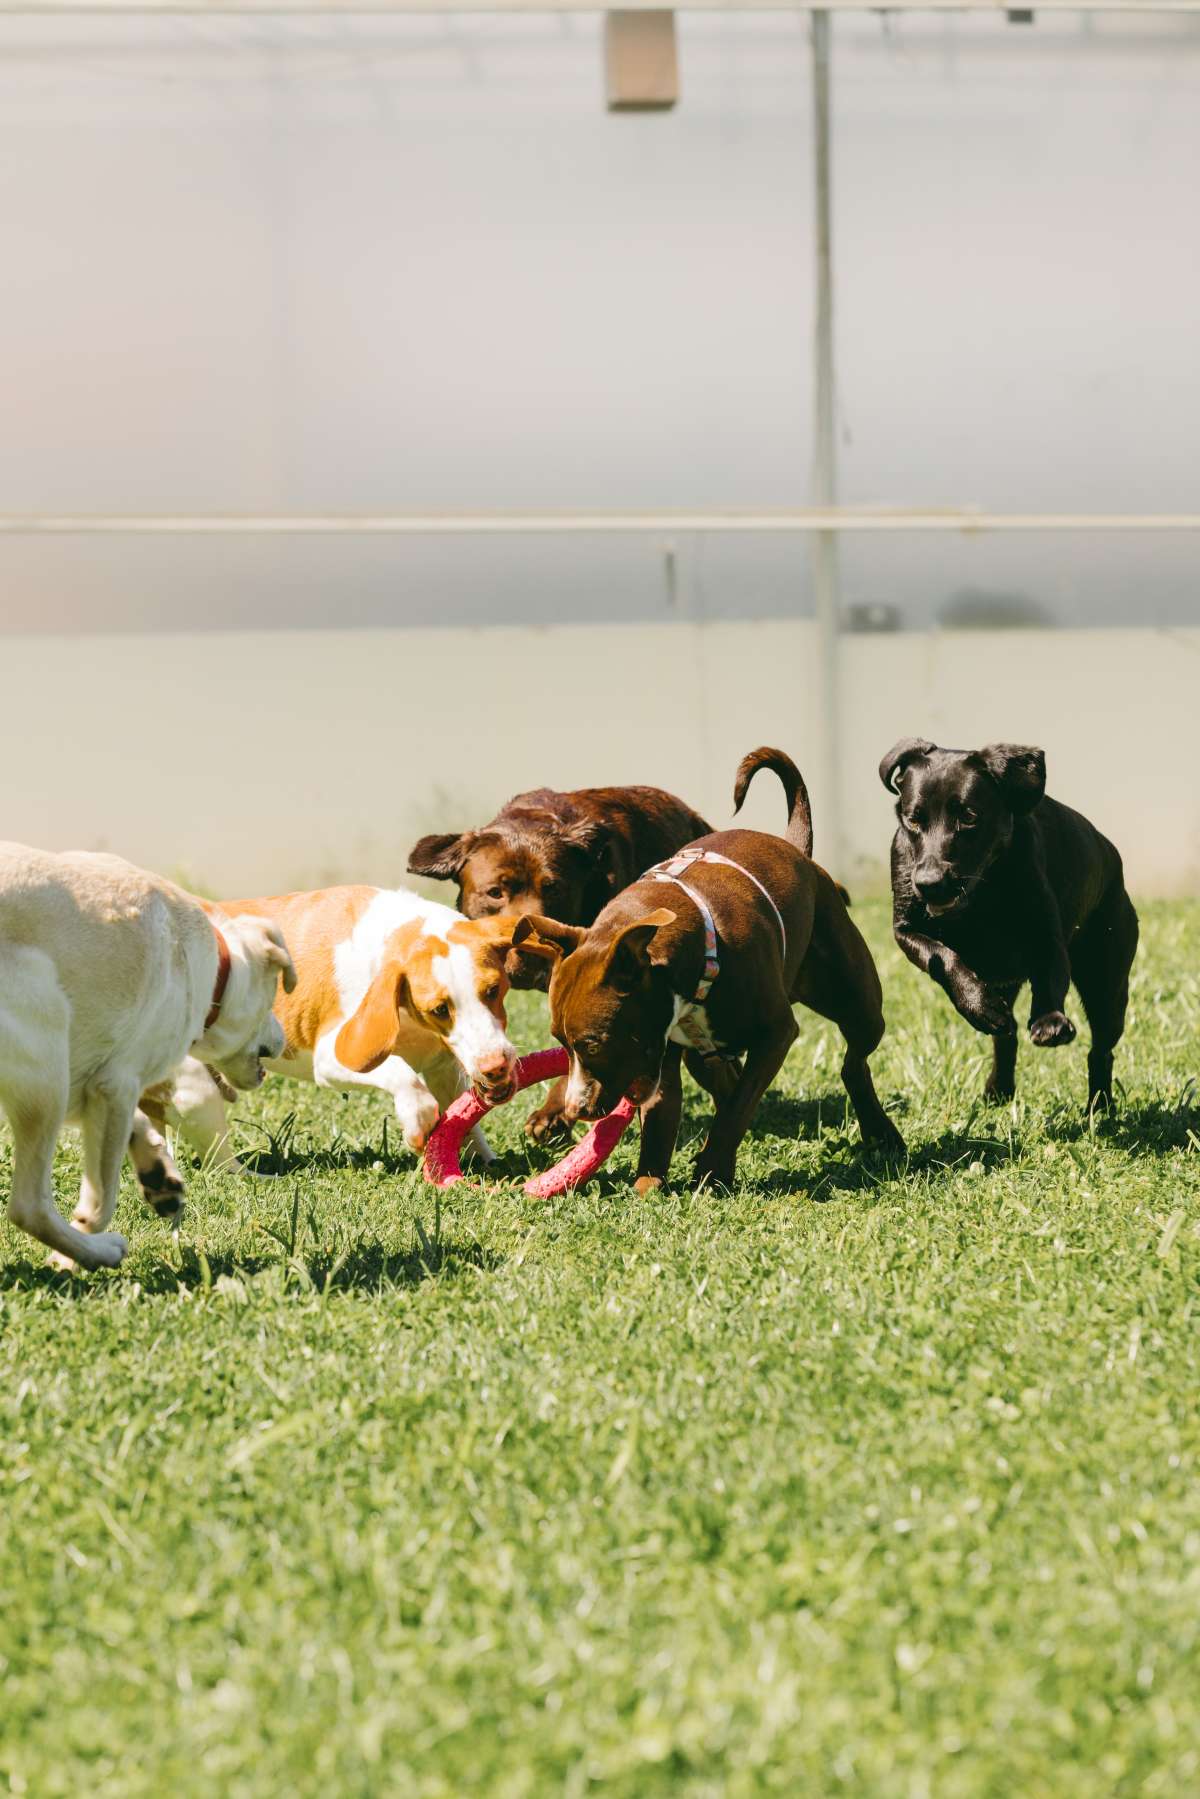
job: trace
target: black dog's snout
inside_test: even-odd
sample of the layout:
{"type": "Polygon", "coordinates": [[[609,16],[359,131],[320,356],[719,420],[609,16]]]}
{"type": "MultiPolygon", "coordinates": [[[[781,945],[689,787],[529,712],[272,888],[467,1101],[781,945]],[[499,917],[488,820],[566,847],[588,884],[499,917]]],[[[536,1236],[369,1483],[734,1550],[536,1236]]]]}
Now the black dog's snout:
{"type": "Polygon", "coordinates": [[[957,884],[952,876],[942,873],[915,874],[913,880],[914,890],[920,900],[936,904],[941,903],[953,897],[957,891],[957,884]]]}

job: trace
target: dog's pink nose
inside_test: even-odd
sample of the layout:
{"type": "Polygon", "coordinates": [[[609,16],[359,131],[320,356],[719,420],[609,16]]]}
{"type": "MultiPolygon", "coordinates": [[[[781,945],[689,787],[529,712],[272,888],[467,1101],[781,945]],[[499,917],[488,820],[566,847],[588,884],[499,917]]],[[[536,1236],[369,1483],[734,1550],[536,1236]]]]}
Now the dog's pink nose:
{"type": "Polygon", "coordinates": [[[508,1060],[503,1052],[498,1051],[480,1058],[478,1065],[478,1070],[480,1077],[486,1080],[494,1080],[506,1075],[508,1071],[508,1060]]]}

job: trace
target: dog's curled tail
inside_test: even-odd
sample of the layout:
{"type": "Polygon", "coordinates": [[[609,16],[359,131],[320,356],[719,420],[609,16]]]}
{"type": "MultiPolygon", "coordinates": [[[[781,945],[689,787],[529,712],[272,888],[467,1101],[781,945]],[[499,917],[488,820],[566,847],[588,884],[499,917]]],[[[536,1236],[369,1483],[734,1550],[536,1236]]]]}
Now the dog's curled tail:
{"type": "Polygon", "coordinates": [[[740,811],[752,778],[761,768],[768,768],[777,774],[783,785],[789,808],[789,817],[785,833],[786,839],[808,857],[812,856],[813,838],[811,810],[808,792],[801,773],[790,757],[778,749],[762,747],[747,754],[741,761],[735,778],[734,797],[734,814],[740,811]]]}

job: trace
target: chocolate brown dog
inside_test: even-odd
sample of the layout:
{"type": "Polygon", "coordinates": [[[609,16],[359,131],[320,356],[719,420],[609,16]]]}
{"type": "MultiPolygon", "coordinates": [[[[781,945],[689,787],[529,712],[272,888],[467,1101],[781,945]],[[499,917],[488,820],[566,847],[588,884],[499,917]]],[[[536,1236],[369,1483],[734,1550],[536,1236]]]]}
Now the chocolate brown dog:
{"type": "Polygon", "coordinates": [[[413,845],[408,861],[408,873],[458,882],[458,909],[471,919],[496,914],[543,914],[563,923],[590,925],[607,902],[652,864],[712,828],[675,796],[653,787],[632,786],[558,792],[544,788],[517,795],[487,825],[458,834],[426,836],[413,845]]]}
{"type": "MultiPolygon", "coordinates": [[[[651,786],[593,788],[567,792],[539,789],[516,796],[487,825],[459,834],[425,837],[412,847],[408,872],[459,883],[458,907],[470,919],[501,913],[538,914],[566,924],[589,926],[611,898],[650,866],[712,828],[677,797],[651,786]]],[[[570,1127],[563,1113],[565,1082],[558,1081],[526,1122],[526,1132],[537,1141],[570,1138],[570,1127]]],[[[689,1066],[702,1084],[712,1086],[696,1059],[689,1058],[689,1066]]]]}
{"type": "Polygon", "coordinates": [[[758,768],[772,768],[784,785],[790,813],[786,839],[742,829],[708,834],[628,887],[603,909],[590,931],[533,915],[520,920],[506,965],[513,985],[531,984],[528,963],[540,960],[553,966],[549,989],[553,1033],[571,1054],[564,1113],[572,1119],[601,1116],[626,1094],[642,1107],[638,1189],[659,1185],[667,1176],[681,1113],[680,1059],[686,1048],[708,1058],[746,1056],[719,1093],[711,1130],[695,1164],[695,1179],[732,1185],[738,1149],[755,1109],[799,1032],[791,1008],[798,1001],[837,1023],[848,1045],[841,1074],[866,1140],[903,1154],[903,1141],[875,1095],[867,1060],[884,1033],[880,983],[871,957],[832,879],[811,860],[811,812],[803,780],[790,757],[765,747],[749,754],[737,769],[735,812],[758,768]]]}
{"type": "Polygon", "coordinates": [[[891,861],[894,936],[907,957],[945,989],[956,1008],[975,1029],[993,1037],[993,1067],[984,1092],[990,1100],[1009,1100],[1014,1095],[1017,1042],[1013,1005],[1023,983],[1031,983],[1030,1039],[1039,1048],[1070,1043],[1077,1031],[1063,1009],[1073,980],[1091,1026],[1088,1109],[1112,1104],[1113,1049],[1123,1033],[1130,971],[1138,940],[1138,918],[1125,889],[1120,853],[1086,818],[1045,795],[1045,756],[1040,748],[1000,743],[967,752],[939,748],[926,739],[909,738],[897,743],[881,761],[879,773],[885,787],[899,796],[891,861]]]}

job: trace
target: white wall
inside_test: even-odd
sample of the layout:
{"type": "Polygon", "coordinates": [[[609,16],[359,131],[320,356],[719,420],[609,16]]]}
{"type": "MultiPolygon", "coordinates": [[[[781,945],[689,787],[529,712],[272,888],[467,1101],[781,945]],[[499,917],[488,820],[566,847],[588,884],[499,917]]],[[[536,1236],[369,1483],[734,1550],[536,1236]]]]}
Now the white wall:
{"type": "MultiPolygon", "coordinates": [[[[810,72],[806,15],[682,16],[682,104],[671,115],[610,117],[602,106],[601,17],[0,19],[0,510],[253,510],[784,505],[808,498],[812,267],[810,72]]],[[[680,541],[675,583],[654,540],[412,541],[0,539],[0,832],[49,844],[104,843],[229,891],[352,874],[394,880],[418,830],[481,816],[521,785],[635,779],[671,785],[720,819],[737,756],[768,737],[816,765],[809,549],[802,538],[680,541]]],[[[852,500],[1031,508],[1195,508],[1200,451],[1199,23],[1132,13],[1101,18],[856,17],[834,23],[835,242],[843,495],[852,500]]],[[[919,627],[957,598],[1009,596],[1059,623],[1143,628],[939,637],[921,632],[845,642],[843,817],[853,858],[879,863],[890,823],[874,765],[896,735],[1031,737],[1049,749],[1054,787],[1112,828],[1143,888],[1196,882],[1198,545],[1193,537],[848,537],[840,546],[847,601],[892,601],[919,627]]]]}
{"type": "MultiPolygon", "coordinates": [[[[604,113],[599,17],[0,20],[0,394],[0,510],[240,510],[803,504],[809,484],[812,156],[807,15],[681,16],[682,105],[666,116],[604,113]]],[[[1192,509],[1200,460],[1200,212],[1194,192],[1200,157],[1200,22],[1129,15],[1039,15],[1035,26],[931,14],[837,19],[834,30],[835,213],[842,487],[848,500],[1032,508],[1192,509]]],[[[659,544],[202,543],[0,540],[0,631],[732,617],[793,617],[811,610],[807,550],[798,540],[685,544],[673,602],[659,544]]],[[[850,540],[843,555],[848,600],[897,602],[919,624],[963,591],[1028,599],[1059,623],[1197,622],[1195,540],[1164,539],[850,540]]]]}
{"type": "MultiPolygon", "coordinates": [[[[107,847],[231,897],[343,879],[401,882],[408,846],[424,831],[482,823],[509,794],[529,786],[652,781],[682,794],[717,826],[728,821],[733,772],[742,753],[762,742],[779,743],[809,772],[818,769],[815,635],[806,621],[735,625],[576,627],[542,630],[243,633],[10,639],[0,670],[0,758],[5,836],[53,847],[107,847]]],[[[880,883],[892,828],[891,805],[874,772],[883,753],[899,736],[920,733],[961,748],[996,739],[1039,742],[1047,749],[1051,791],[1090,815],[1121,847],[1135,892],[1200,892],[1200,632],[1131,631],[854,636],[844,641],[840,810],[851,881],[880,883]]],[[[748,804],[748,822],[779,830],[784,806],[777,782],[761,775],[748,804]]],[[[831,797],[813,780],[817,856],[828,852],[831,797]]]]}

